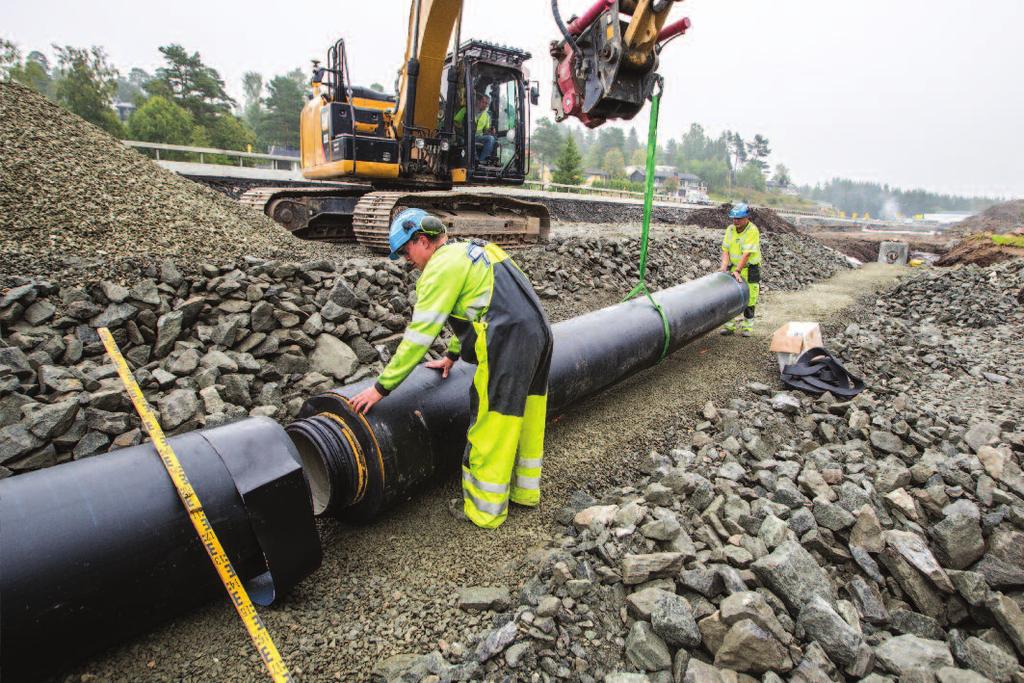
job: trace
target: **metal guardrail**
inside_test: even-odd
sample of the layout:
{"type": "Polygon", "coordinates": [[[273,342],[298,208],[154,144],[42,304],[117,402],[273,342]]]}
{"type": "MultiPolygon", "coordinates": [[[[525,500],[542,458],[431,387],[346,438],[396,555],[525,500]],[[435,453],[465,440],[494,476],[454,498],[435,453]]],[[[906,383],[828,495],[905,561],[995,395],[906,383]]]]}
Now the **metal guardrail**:
{"type": "Polygon", "coordinates": [[[239,159],[239,166],[243,166],[245,159],[279,162],[285,162],[290,164],[291,170],[297,170],[300,162],[299,157],[284,155],[269,154],[213,148],[176,145],[141,141],[122,140],[123,144],[130,147],[141,149],[146,149],[154,151],[156,160],[160,160],[160,151],[179,152],[193,154],[199,156],[199,163],[204,163],[205,155],[218,155],[239,159]]]}

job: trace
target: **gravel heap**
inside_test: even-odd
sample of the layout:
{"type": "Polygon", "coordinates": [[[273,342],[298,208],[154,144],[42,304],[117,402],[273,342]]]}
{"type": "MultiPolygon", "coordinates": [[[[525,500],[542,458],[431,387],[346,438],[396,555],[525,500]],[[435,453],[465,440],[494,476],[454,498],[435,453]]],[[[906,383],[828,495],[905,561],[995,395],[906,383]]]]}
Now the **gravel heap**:
{"type": "MultiPolygon", "coordinates": [[[[613,239],[556,235],[545,245],[515,252],[513,256],[538,286],[541,297],[552,298],[600,288],[624,293],[637,281],[641,245],[639,238],[613,239]]],[[[843,255],[813,239],[803,236],[784,234],[768,234],[763,237],[762,291],[799,289],[815,281],[829,277],[850,265],[843,255]]],[[[652,289],[666,288],[701,276],[718,268],[722,232],[678,230],[670,237],[650,237],[647,282],[652,289]]]]}
{"type": "MultiPolygon", "coordinates": [[[[929,275],[889,293],[827,344],[868,380],[869,388],[850,402],[791,393],[753,382],[725,405],[706,404],[701,415],[667,437],[673,446],[647,454],[641,478],[593,496],[581,490],[559,515],[563,531],[534,557],[538,571],[514,592],[502,587],[467,586],[459,596],[460,606],[489,617],[491,626],[474,638],[424,655],[397,655],[378,665],[378,680],[413,681],[432,674],[442,680],[497,679],[513,670],[517,681],[539,671],[544,678],[615,682],[837,680],[966,682],[1023,680],[1024,653],[1024,361],[1017,346],[1024,330],[1020,317],[986,328],[905,319],[898,310],[924,298],[934,282],[929,275]]],[[[961,291],[949,305],[969,308],[973,281],[949,279],[961,291]]]]}
{"type": "Polygon", "coordinates": [[[1013,200],[992,206],[982,212],[950,226],[946,231],[950,234],[965,235],[976,232],[1007,233],[1018,227],[1024,227],[1024,200],[1013,200]]]}
{"type": "MultiPolygon", "coordinates": [[[[151,404],[159,409],[162,427],[170,434],[221,424],[248,415],[267,415],[285,422],[295,417],[306,396],[377,374],[395,350],[411,311],[415,274],[401,265],[382,258],[354,258],[339,264],[323,258],[304,262],[247,258],[192,265],[193,273],[171,259],[155,265],[151,259],[124,260],[130,278],[86,280],[73,284],[22,278],[0,295],[0,476],[38,468],[138,443],[143,434],[95,330],[109,326],[151,404]]],[[[557,321],[620,299],[637,279],[638,241],[566,238],[515,253],[557,321]]],[[[766,241],[766,257],[773,265],[764,277],[774,288],[793,289],[846,265],[842,257],[816,243],[779,235],[766,241]]],[[[670,286],[708,272],[717,265],[704,255],[717,253],[717,244],[710,238],[682,236],[652,247],[651,286],[670,286]]],[[[443,353],[446,339],[437,341],[435,353],[443,353]]]]}
{"type": "Polygon", "coordinates": [[[267,257],[288,255],[292,259],[312,258],[332,248],[294,238],[268,218],[217,193],[163,169],[97,128],[20,84],[5,82],[0,83],[0,147],[3,151],[2,180],[0,184],[0,285],[8,284],[14,276],[38,275],[59,282],[69,273],[127,272],[123,258],[148,257],[155,263],[165,257],[176,257],[184,270],[205,260],[238,257],[245,254],[267,257]]]}
{"type": "MultiPolygon", "coordinates": [[[[641,223],[643,214],[642,204],[637,202],[605,201],[593,198],[554,197],[548,194],[533,199],[543,203],[549,208],[553,221],[581,223],[641,223]]],[[[732,222],[727,214],[733,205],[723,204],[716,207],[701,209],[656,205],[652,206],[652,222],[665,224],[692,225],[720,230],[732,222]]],[[[752,208],[752,219],[762,232],[795,233],[800,232],[795,226],[780,217],[774,210],[765,208],[752,208]]]]}
{"type": "MultiPolygon", "coordinates": [[[[781,217],[773,209],[751,207],[750,211],[752,220],[762,233],[791,234],[800,234],[799,229],[781,217]]],[[[720,229],[732,222],[729,216],[732,204],[723,204],[717,207],[695,210],[687,216],[687,223],[714,229],[720,229]]]]}
{"type": "Polygon", "coordinates": [[[932,270],[897,287],[891,304],[893,314],[907,321],[945,324],[962,327],[990,327],[1013,321],[1019,323],[1024,321],[1024,260],[1014,260],[988,268],[970,265],[950,270],[932,270]]]}

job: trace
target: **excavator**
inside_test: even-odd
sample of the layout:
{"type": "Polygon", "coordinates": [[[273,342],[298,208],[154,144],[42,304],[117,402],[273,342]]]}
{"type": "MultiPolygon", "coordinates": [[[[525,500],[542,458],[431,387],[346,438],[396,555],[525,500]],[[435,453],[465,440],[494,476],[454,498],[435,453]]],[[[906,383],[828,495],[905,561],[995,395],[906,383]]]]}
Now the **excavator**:
{"type": "MultiPolygon", "coordinates": [[[[529,171],[530,104],[539,104],[539,88],[524,66],[532,55],[518,48],[461,38],[463,0],[411,0],[405,62],[399,73],[395,97],[354,84],[343,38],[328,49],[326,63],[314,62],[310,98],[299,115],[301,175],[310,180],[331,181],[319,187],[256,188],[244,194],[241,201],[263,211],[298,237],[339,242],[355,240],[377,253],[388,251],[388,230],[393,216],[405,208],[424,208],[442,219],[450,234],[479,237],[510,248],[545,240],[550,228],[550,214],[544,205],[474,186],[521,186],[529,171]]],[[[563,23],[556,0],[552,0],[552,12],[563,38],[550,44],[554,65],[553,109],[557,120],[574,117],[591,128],[610,120],[632,118],[643,106],[657,80],[658,52],[667,41],[687,31],[689,19],[666,24],[671,5],[678,0],[599,0],[582,15],[563,23]]]]}

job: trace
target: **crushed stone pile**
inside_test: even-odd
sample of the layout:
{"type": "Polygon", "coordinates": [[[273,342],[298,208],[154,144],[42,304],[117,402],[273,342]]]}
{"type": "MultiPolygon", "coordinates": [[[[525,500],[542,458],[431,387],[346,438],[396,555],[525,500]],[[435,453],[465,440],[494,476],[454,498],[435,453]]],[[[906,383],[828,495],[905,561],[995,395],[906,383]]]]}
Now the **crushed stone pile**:
{"type": "Polygon", "coordinates": [[[1014,260],[989,268],[970,265],[959,268],[926,271],[923,275],[901,284],[894,291],[894,297],[886,304],[892,307],[893,314],[907,321],[946,324],[951,326],[988,328],[1009,322],[1021,323],[1024,318],[1024,261],[1014,260]]]}
{"type": "Polygon", "coordinates": [[[950,234],[968,235],[972,233],[985,232],[999,234],[1010,232],[1019,227],[1024,227],[1024,200],[1013,200],[992,206],[978,214],[969,217],[964,220],[950,226],[946,231],[950,234]]]}
{"type": "MultiPolygon", "coordinates": [[[[124,260],[132,276],[109,280],[96,274],[75,284],[21,277],[0,294],[0,475],[25,471],[138,443],[143,435],[95,329],[109,326],[168,434],[221,424],[249,415],[267,415],[285,422],[295,417],[306,396],[378,373],[395,350],[412,309],[415,274],[402,264],[373,256],[344,261],[249,258],[190,264],[192,273],[170,258],[156,265],[150,259],[124,260]]],[[[549,244],[518,251],[514,256],[534,282],[554,322],[620,300],[638,277],[639,240],[560,238],[549,244]]],[[[794,289],[846,266],[844,258],[820,245],[784,235],[765,239],[765,288],[794,289]]],[[[651,287],[669,287],[716,269],[718,243],[710,237],[680,235],[652,247],[651,287]]],[[[443,353],[446,338],[436,342],[435,354],[443,353]]]]}
{"type": "MultiPolygon", "coordinates": [[[[789,234],[801,234],[798,228],[778,215],[774,210],[766,208],[750,207],[751,214],[750,218],[762,233],[789,234]]],[[[723,204],[717,207],[701,209],[693,211],[687,216],[687,223],[713,229],[721,229],[730,224],[729,212],[732,208],[732,204],[723,204]]]]}
{"type": "Polygon", "coordinates": [[[157,262],[165,257],[178,258],[182,267],[191,270],[198,262],[250,255],[268,257],[289,255],[293,259],[312,258],[332,248],[298,240],[264,216],[221,195],[162,168],[95,127],[20,84],[0,82],[0,147],[3,151],[0,181],[0,284],[7,284],[14,275],[39,275],[58,282],[66,273],[86,273],[101,268],[115,273],[127,270],[118,263],[123,258],[150,257],[157,262]]]}
{"type": "MultiPolygon", "coordinates": [[[[852,400],[807,396],[752,382],[724,406],[710,403],[684,428],[669,435],[676,446],[648,453],[636,477],[605,492],[580,491],[558,515],[562,532],[532,557],[537,570],[518,588],[469,586],[459,595],[460,606],[491,621],[476,637],[421,655],[397,655],[378,664],[376,681],[493,679],[509,674],[527,681],[532,671],[557,679],[621,683],[647,681],[938,681],[942,683],[1022,680],[1024,667],[1024,359],[1018,351],[1024,324],[1018,317],[987,328],[905,318],[903,312],[935,283],[925,275],[856,310],[857,322],[826,341],[848,366],[867,378],[868,389],[852,400]]],[[[953,308],[969,307],[974,281],[951,279],[953,308]]]]}
{"type": "MultiPolygon", "coordinates": [[[[549,208],[553,220],[558,222],[603,224],[614,223],[641,223],[643,214],[642,203],[604,201],[592,198],[564,198],[545,195],[533,199],[543,203],[549,208]]],[[[701,209],[656,205],[652,206],[652,222],[661,224],[692,225],[719,230],[724,228],[732,222],[728,215],[732,205],[728,204],[701,209]]],[[[752,208],[752,219],[762,232],[795,234],[800,231],[770,208],[752,208]]]]}

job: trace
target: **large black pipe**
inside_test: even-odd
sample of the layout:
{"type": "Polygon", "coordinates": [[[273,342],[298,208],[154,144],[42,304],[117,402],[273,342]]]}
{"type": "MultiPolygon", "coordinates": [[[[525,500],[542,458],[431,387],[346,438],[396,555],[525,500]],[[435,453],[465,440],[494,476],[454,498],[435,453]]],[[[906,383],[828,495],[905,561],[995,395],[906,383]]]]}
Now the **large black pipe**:
{"type": "MultiPolygon", "coordinates": [[[[458,469],[466,442],[470,388],[475,366],[459,361],[444,381],[437,371],[419,367],[395,390],[364,417],[352,412],[347,400],[369,385],[369,381],[349,385],[309,399],[300,411],[300,419],[287,427],[301,457],[311,489],[315,514],[332,513],[347,519],[365,520],[458,469]]],[[[554,343],[548,406],[550,417],[656,363],[661,357],[664,335],[661,317],[646,299],[636,299],[553,325],[554,343]]],[[[654,297],[666,312],[671,332],[670,353],[739,314],[747,304],[748,288],[720,272],[656,293],[654,297]]]]}
{"type": "MultiPolygon", "coordinates": [[[[201,604],[226,593],[152,444],[147,444],[0,480],[0,634],[0,663],[5,680],[35,678],[201,604]]],[[[294,447],[282,427],[268,418],[251,418],[221,427],[183,434],[169,439],[234,567],[257,604],[266,604],[320,566],[321,550],[311,511],[309,493],[294,447]]]]}

